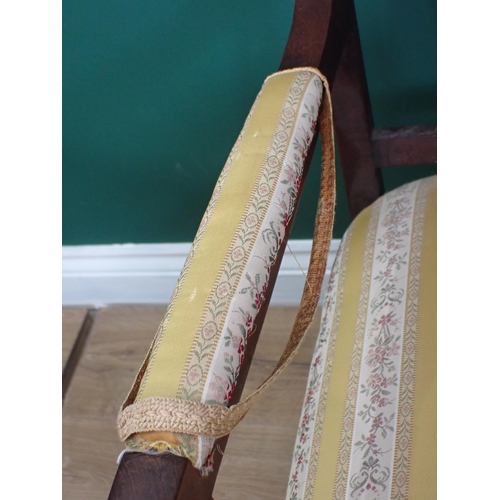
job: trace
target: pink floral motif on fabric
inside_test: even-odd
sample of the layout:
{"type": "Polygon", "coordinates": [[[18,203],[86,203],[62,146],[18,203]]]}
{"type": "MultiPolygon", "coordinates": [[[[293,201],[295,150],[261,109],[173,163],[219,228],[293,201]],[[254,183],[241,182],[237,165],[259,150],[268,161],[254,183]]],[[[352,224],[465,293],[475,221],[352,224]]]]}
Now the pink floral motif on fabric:
{"type": "Polygon", "coordinates": [[[389,499],[392,475],[392,465],[399,392],[402,338],[404,325],[408,271],[408,251],[410,245],[414,200],[418,185],[413,183],[386,195],[381,211],[376,236],[369,300],[355,417],[346,498],[353,499],[374,500],[389,499]]]}
{"type": "Polygon", "coordinates": [[[319,334],[316,343],[310,368],[304,402],[295,444],[292,468],[288,484],[287,499],[294,500],[303,498],[310,458],[313,445],[313,435],[316,425],[318,425],[317,418],[320,414],[318,410],[320,393],[327,369],[328,358],[328,351],[333,349],[331,343],[335,341],[335,336],[332,331],[333,318],[337,304],[338,297],[340,264],[343,258],[343,251],[344,241],[342,241],[336,256],[326,291],[319,334]]]}

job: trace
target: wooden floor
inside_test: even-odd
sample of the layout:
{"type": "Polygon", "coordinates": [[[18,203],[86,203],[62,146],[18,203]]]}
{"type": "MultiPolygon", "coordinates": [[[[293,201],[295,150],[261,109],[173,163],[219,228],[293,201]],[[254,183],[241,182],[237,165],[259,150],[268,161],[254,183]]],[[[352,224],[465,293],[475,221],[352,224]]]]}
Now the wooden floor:
{"type": "MultiPolygon", "coordinates": [[[[165,308],[156,306],[138,306],[134,307],[109,307],[87,315],[86,326],[92,325],[82,350],[76,349],[70,354],[86,316],[86,310],[63,310],[63,369],[68,359],[76,365],[63,402],[63,500],[106,500],[116,469],[116,460],[123,447],[117,436],[115,425],[117,413],[145,356],[157,328],[163,317],[165,308]]],[[[289,470],[309,365],[319,324],[318,313],[298,355],[277,381],[265,393],[250,412],[231,434],[214,491],[214,499],[279,499],[285,496],[289,470]]],[[[270,307],[245,388],[245,394],[257,387],[271,371],[278,359],[289,334],[296,312],[296,308],[270,307]]]]}

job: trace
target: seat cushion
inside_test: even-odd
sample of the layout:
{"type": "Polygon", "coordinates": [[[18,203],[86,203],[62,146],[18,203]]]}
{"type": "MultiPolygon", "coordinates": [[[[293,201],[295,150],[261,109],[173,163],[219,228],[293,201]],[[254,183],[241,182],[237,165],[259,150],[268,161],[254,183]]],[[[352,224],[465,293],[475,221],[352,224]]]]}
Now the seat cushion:
{"type": "Polygon", "coordinates": [[[321,326],[312,361],[295,446],[286,499],[436,499],[436,176],[405,185],[385,195],[361,213],[350,226],[343,239],[332,270],[322,313],[321,326]]]}

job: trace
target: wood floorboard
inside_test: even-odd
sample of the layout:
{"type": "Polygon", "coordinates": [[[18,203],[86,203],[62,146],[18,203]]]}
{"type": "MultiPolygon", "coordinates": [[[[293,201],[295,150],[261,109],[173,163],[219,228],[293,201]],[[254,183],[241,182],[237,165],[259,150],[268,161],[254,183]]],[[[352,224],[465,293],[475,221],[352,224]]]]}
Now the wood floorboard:
{"type": "Polygon", "coordinates": [[[107,498],[117,468],[116,460],[123,447],[117,436],[116,427],[116,417],[119,409],[129,390],[165,312],[165,307],[114,307],[100,310],[91,335],[67,393],[63,413],[63,500],[90,500],[107,498]]]}
{"type": "Polygon", "coordinates": [[[98,313],[98,309],[88,309],[86,313],[80,329],[65,363],[62,374],[62,400],[64,406],[65,397],[81,358],[85,349],[88,340],[92,332],[93,326],[98,313]]]}
{"type": "Polygon", "coordinates": [[[66,415],[63,418],[63,477],[62,484],[63,500],[105,500],[109,492],[116,468],[116,460],[123,447],[117,438],[116,429],[116,416],[110,417],[66,415]]]}
{"type": "MultiPolygon", "coordinates": [[[[116,418],[118,410],[127,394],[165,312],[165,306],[137,306],[133,307],[114,307],[100,310],[92,332],[67,393],[63,413],[63,499],[68,500],[106,499],[116,470],[116,459],[123,447],[116,434],[116,418]]],[[[224,457],[214,493],[214,499],[271,499],[284,498],[298,421],[311,357],[319,322],[317,315],[303,346],[295,359],[274,385],[269,388],[231,435],[224,457]]],[[[269,310],[246,385],[245,394],[255,389],[272,370],[286,342],[296,312],[295,308],[274,307],[269,310]]]]}
{"type": "Polygon", "coordinates": [[[86,313],[86,309],[62,309],[62,368],[64,368],[69,354],[80,329],[86,313]]]}

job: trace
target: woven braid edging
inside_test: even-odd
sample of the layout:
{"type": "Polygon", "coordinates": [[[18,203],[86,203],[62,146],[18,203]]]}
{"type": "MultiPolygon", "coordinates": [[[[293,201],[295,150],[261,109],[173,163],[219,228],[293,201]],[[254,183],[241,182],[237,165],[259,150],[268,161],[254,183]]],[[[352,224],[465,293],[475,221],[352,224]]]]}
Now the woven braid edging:
{"type": "Polygon", "coordinates": [[[221,405],[209,405],[195,401],[163,397],[151,397],[136,402],[120,412],[118,419],[118,435],[123,442],[135,433],[153,431],[166,431],[192,435],[201,435],[213,438],[218,438],[229,434],[234,427],[244,415],[239,412],[232,410],[235,406],[229,408],[221,405]]]}

